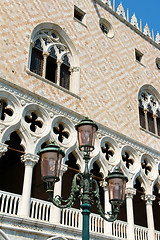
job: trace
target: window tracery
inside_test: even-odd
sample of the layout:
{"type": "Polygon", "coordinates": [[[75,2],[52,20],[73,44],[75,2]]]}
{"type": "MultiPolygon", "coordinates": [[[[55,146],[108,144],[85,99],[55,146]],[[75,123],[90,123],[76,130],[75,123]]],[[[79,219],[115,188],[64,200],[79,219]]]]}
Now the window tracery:
{"type": "Polygon", "coordinates": [[[160,134],[160,130],[159,132],[160,126],[160,118],[159,103],[156,97],[148,91],[142,91],[139,98],[139,112],[140,126],[145,129],[159,136],[160,134]]]}
{"type": "Polygon", "coordinates": [[[77,51],[72,42],[64,31],[58,25],[51,23],[42,23],[36,26],[31,35],[30,48],[29,56],[28,61],[28,67],[26,71],[27,73],[36,77],[48,83],[53,83],[53,87],[54,86],[67,91],[69,93],[79,95],[80,78],[80,72],[79,59],[77,51]]]}
{"type": "Polygon", "coordinates": [[[53,31],[49,30],[41,30],[36,36],[34,40],[32,42],[32,51],[30,69],[33,72],[43,77],[60,86],[69,90],[70,70],[70,56],[71,56],[70,52],[68,48],[62,41],[58,35],[58,34],[53,31]]]}

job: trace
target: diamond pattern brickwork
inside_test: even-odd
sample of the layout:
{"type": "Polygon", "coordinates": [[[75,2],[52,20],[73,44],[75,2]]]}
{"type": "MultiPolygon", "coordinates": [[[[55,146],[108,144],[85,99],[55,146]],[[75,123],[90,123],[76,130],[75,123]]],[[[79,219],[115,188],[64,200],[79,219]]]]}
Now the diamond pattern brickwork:
{"type": "Polygon", "coordinates": [[[147,83],[153,85],[160,93],[160,73],[156,67],[155,60],[159,55],[159,49],[155,47],[126,25],[96,3],[94,6],[93,1],[84,0],[70,1],[59,0],[58,3],[52,0],[29,0],[25,1],[11,0],[1,0],[1,23],[0,28],[3,33],[0,39],[1,51],[0,66],[0,77],[1,77],[35,93],[79,113],[105,125],[134,139],[142,142],[159,150],[159,140],[139,129],[138,104],[138,92],[141,86],[147,83]],[[80,65],[80,90],[79,99],[49,84],[26,73],[30,41],[30,36],[34,28],[42,22],[52,22],[58,24],[66,33],[70,38],[75,46],[79,55],[80,65]],[[110,39],[105,36],[99,27],[99,17],[106,18],[112,25],[115,32],[114,38],[110,39]],[[86,27],[73,19],[73,12],[74,4],[86,13],[86,27]],[[145,62],[145,66],[136,62],[134,58],[135,48],[144,54],[145,62]]]}

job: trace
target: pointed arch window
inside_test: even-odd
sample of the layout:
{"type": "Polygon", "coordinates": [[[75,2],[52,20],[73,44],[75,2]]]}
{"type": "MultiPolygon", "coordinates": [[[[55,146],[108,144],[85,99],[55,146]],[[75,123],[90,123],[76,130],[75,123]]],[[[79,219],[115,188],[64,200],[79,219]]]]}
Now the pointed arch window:
{"type": "Polygon", "coordinates": [[[160,136],[160,113],[159,102],[157,98],[151,93],[148,91],[142,91],[139,98],[139,114],[140,126],[150,132],[151,132],[156,135],[160,136]]]}
{"type": "Polygon", "coordinates": [[[35,74],[34,76],[38,77],[39,76],[43,78],[44,80],[48,80],[58,86],[68,90],[74,93],[79,93],[79,67],[78,65],[79,61],[77,58],[77,54],[75,49],[73,45],[70,40],[64,38],[56,31],[52,30],[48,29],[42,29],[33,34],[31,38],[31,48],[29,60],[29,66],[30,74],[35,74]],[[67,43],[68,40],[70,45],[71,43],[71,48],[67,43]]]}

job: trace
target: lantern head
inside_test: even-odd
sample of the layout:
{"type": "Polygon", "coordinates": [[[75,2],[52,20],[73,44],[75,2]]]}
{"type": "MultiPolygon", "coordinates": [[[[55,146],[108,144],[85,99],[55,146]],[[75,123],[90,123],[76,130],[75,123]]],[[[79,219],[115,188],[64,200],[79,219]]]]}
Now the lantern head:
{"type": "Polygon", "coordinates": [[[50,143],[52,144],[47,145],[42,149],[41,150],[39,154],[40,154],[41,164],[41,172],[42,180],[46,182],[55,182],[59,181],[59,178],[61,166],[62,156],[63,158],[65,156],[64,152],[60,149],[60,147],[54,144],[54,142],[50,143]]]}
{"type": "Polygon", "coordinates": [[[86,117],[85,119],[80,121],[81,122],[74,127],[76,128],[78,135],[79,149],[82,151],[87,152],[87,153],[94,150],[95,134],[98,129],[98,126],[93,121],[86,117]]]}
{"type": "Polygon", "coordinates": [[[121,172],[116,168],[113,172],[108,175],[105,179],[108,183],[109,187],[109,200],[112,205],[121,205],[125,200],[125,193],[126,183],[128,180],[128,178],[121,172]]]}

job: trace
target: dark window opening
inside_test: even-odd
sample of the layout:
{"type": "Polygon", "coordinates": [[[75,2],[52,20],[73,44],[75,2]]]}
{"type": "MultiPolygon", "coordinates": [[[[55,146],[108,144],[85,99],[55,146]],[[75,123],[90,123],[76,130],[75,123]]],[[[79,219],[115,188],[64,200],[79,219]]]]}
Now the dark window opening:
{"type": "Polygon", "coordinates": [[[24,149],[23,148],[20,144],[21,143],[21,139],[20,138],[16,132],[12,132],[10,136],[10,140],[9,140],[5,142],[8,146],[9,145],[8,151],[1,157],[0,162],[0,190],[17,194],[22,194],[23,183],[24,175],[24,163],[22,163],[20,158],[24,153],[23,154],[24,149]]]}
{"type": "Polygon", "coordinates": [[[159,217],[160,215],[160,204],[159,206],[160,200],[160,195],[158,187],[159,188],[158,184],[157,187],[155,184],[153,194],[154,196],[155,194],[156,198],[153,202],[153,214],[154,220],[155,230],[160,231],[159,217]]]}
{"type": "MultiPolygon", "coordinates": [[[[77,160],[73,154],[74,153],[70,153],[68,157],[68,161],[65,162],[66,165],[68,165],[68,167],[67,171],[63,174],[62,181],[62,196],[65,200],[66,199],[69,197],[71,189],[72,182],[74,175],[78,173],[79,168],[77,164],[76,165],[77,160]]],[[[79,199],[76,198],[76,200],[73,206],[71,207],[78,209],[80,209],[80,203],[79,199]]]]}
{"type": "Polygon", "coordinates": [[[146,128],[145,125],[145,118],[144,109],[141,107],[139,107],[139,115],[140,125],[142,128],[146,128]]]}
{"type": "Polygon", "coordinates": [[[101,23],[100,26],[101,29],[103,33],[108,34],[109,30],[105,25],[101,23]]]}
{"type": "Polygon", "coordinates": [[[76,8],[74,8],[74,18],[75,18],[82,22],[84,15],[84,13],[83,13],[79,10],[76,8]]]}
{"type": "Polygon", "coordinates": [[[135,57],[138,62],[142,62],[142,60],[143,54],[136,50],[135,51],[135,57]]]}
{"type": "Polygon", "coordinates": [[[48,193],[47,191],[46,193],[47,188],[46,190],[46,185],[41,178],[41,163],[40,161],[34,166],[33,170],[32,185],[31,193],[31,197],[36,198],[42,200],[48,201],[49,196],[48,193]]]}
{"type": "Polygon", "coordinates": [[[147,221],[146,210],[146,206],[145,201],[141,199],[141,196],[144,195],[143,189],[142,189],[140,181],[137,179],[136,178],[136,182],[134,186],[134,187],[136,190],[136,194],[133,199],[133,208],[134,218],[134,222],[135,224],[140,226],[147,227],[147,221]]]}
{"type": "Polygon", "coordinates": [[[158,134],[160,137],[160,117],[158,115],[157,120],[157,122],[158,134]]]}
{"type": "MultiPolygon", "coordinates": [[[[100,186],[100,181],[104,180],[103,179],[102,176],[100,172],[100,169],[97,163],[95,161],[93,164],[93,168],[90,172],[94,175],[94,177],[97,182],[99,187],[100,197],[101,204],[103,209],[104,209],[104,192],[103,187],[100,186]]],[[[98,214],[99,214],[97,207],[95,203],[96,202],[94,202],[91,208],[91,212],[98,214]]]]}
{"type": "Polygon", "coordinates": [[[154,113],[148,112],[147,112],[148,126],[150,132],[155,133],[154,121],[153,114],[154,113]]]}
{"type": "Polygon", "coordinates": [[[54,57],[48,56],[47,59],[46,74],[46,79],[47,79],[53,82],[54,83],[58,82],[57,81],[56,76],[56,72],[57,66],[56,59],[52,58],[54,57]]]}
{"type": "Polygon", "coordinates": [[[30,70],[35,73],[41,76],[42,76],[43,66],[43,60],[42,51],[39,50],[35,48],[32,49],[31,63],[30,70]]]}
{"type": "Polygon", "coordinates": [[[69,67],[67,65],[63,64],[61,65],[60,78],[60,86],[61,86],[66,89],[69,90],[70,80],[70,76],[69,67]]]}

